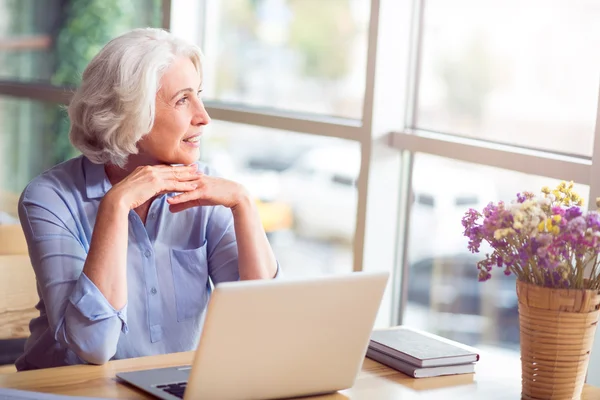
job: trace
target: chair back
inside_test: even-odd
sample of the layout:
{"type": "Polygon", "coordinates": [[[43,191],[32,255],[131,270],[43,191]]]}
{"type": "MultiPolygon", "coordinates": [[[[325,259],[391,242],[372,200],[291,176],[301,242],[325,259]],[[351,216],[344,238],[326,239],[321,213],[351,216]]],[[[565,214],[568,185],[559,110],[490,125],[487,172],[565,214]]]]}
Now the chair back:
{"type": "Polygon", "coordinates": [[[24,234],[20,225],[18,224],[11,224],[9,225],[0,225],[0,255],[28,255],[28,250],[24,234]]]}
{"type": "Polygon", "coordinates": [[[9,255],[0,255],[0,339],[6,339],[25,338],[29,336],[29,321],[40,314],[35,308],[35,306],[39,300],[36,285],[36,279],[28,254],[11,254],[9,255]]]}
{"type": "Polygon", "coordinates": [[[3,212],[10,217],[14,219],[18,219],[18,211],[19,195],[16,193],[0,189],[0,212],[3,212]]]}

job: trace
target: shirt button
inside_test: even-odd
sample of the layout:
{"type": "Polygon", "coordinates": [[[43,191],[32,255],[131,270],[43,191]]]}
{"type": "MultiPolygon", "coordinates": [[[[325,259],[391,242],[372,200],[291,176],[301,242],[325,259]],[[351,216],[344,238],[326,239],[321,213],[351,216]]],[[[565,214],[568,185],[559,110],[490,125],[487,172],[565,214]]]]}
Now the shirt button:
{"type": "Polygon", "coordinates": [[[144,254],[146,258],[150,258],[151,254],[151,251],[150,250],[146,250],[144,254]]]}
{"type": "Polygon", "coordinates": [[[149,214],[150,218],[151,219],[155,219],[156,215],[156,214],[157,213],[153,212],[149,214]]]}
{"type": "Polygon", "coordinates": [[[157,293],[157,289],[154,287],[152,287],[151,290],[152,295],[155,295],[157,293]]]}

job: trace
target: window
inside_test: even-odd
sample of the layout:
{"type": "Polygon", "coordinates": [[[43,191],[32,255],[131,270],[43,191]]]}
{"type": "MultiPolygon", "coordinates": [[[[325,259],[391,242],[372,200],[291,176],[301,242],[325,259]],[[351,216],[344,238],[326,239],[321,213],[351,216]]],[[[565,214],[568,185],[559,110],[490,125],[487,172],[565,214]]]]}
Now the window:
{"type": "Polygon", "coordinates": [[[343,140],[218,121],[213,121],[206,128],[202,144],[202,159],[224,176],[242,183],[255,198],[263,225],[286,276],[298,277],[352,271],[352,245],[355,231],[357,208],[357,190],[353,183],[357,178],[360,166],[360,150],[358,144],[343,140]]]}
{"type": "Polygon", "coordinates": [[[505,1],[487,0],[429,0],[425,1],[421,65],[418,95],[418,108],[416,126],[423,129],[451,133],[553,151],[590,156],[592,151],[600,67],[600,23],[600,8],[596,0],[552,0],[505,1]]]}
{"type": "MultiPolygon", "coordinates": [[[[471,254],[467,249],[468,240],[462,233],[461,218],[470,207],[480,211],[491,201],[496,202],[500,200],[508,202],[516,198],[516,194],[525,190],[538,192],[544,186],[555,187],[560,181],[544,177],[523,174],[517,172],[461,162],[419,153],[415,157],[413,175],[413,191],[415,195],[426,192],[435,199],[432,206],[413,205],[410,220],[408,254],[408,302],[405,313],[404,323],[465,343],[480,347],[498,347],[514,351],[513,356],[518,357],[519,341],[518,311],[514,276],[504,277],[502,270],[492,271],[492,279],[484,283],[478,282],[476,263],[483,258],[482,254],[471,254]]],[[[589,186],[575,185],[575,190],[586,200],[589,196],[589,186]]]]}
{"type": "Polygon", "coordinates": [[[0,2],[0,79],[8,79],[20,81],[43,81],[56,85],[73,86],[78,84],[82,72],[87,64],[103,45],[116,35],[134,27],[160,26],[161,18],[161,0],[95,0],[84,2],[68,2],[56,0],[41,1],[33,0],[6,0],[0,2]]]}
{"type": "Polygon", "coordinates": [[[0,156],[2,163],[0,170],[0,214],[4,213],[16,217],[16,205],[21,192],[31,179],[48,168],[73,156],[76,152],[69,143],[68,136],[68,122],[64,107],[56,104],[39,102],[6,97],[0,97],[0,156]]]}
{"type": "Polygon", "coordinates": [[[365,0],[220,0],[208,2],[207,29],[203,45],[206,56],[206,97],[222,101],[263,107],[360,119],[362,115],[363,98],[365,87],[367,32],[370,2],[365,0]]]}
{"type": "MultiPolygon", "coordinates": [[[[201,157],[220,173],[243,183],[255,197],[263,225],[287,277],[347,272],[353,269],[393,271],[375,326],[406,323],[470,344],[476,344],[501,365],[518,365],[514,281],[501,275],[482,285],[475,280],[475,256],[467,252],[460,221],[466,208],[480,208],[490,200],[511,200],[517,191],[534,190],[557,182],[534,174],[577,179],[581,196],[600,197],[599,156],[593,150],[600,72],[600,9],[597,0],[451,0],[382,1],[356,0],[85,0],[0,0],[0,97],[0,152],[4,162],[0,172],[0,210],[14,217],[15,198],[30,177],[74,154],[66,136],[68,125],[60,106],[33,100],[65,102],[64,90],[36,84],[36,80],[60,86],[77,86],[82,69],[107,40],[132,27],[169,25],[172,32],[201,46],[204,53],[204,92],[213,121],[206,129],[201,157]],[[401,279],[399,256],[406,254],[409,281],[401,279]],[[480,143],[466,138],[487,140],[483,157],[472,157],[480,143]],[[384,135],[392,126],[398,130],[391,141],[384,135]],[[170,21],[162,21],[162,11],[169,5],[170,21]],[[369,161],[358,181],[360,160],[369,161]],[[408,293],[400,292],[400,281],[408,284],[408,293]],[[411,176],[411,187],[400,176],[411,176]],[[551,151],[541,153],[517,146],[551,151]],[[20,81],[21,85],[12,85],[2,80],[20,81]],[[377,40],[377,52],[368,47],[377,40]],[[404,227],[408,208],[410,224],[404,227]],[[409,304],[400,303],[405,294],[409,304]]],[[[596,339],[588,381],[600,375],[600,339],[596,339]]]]}

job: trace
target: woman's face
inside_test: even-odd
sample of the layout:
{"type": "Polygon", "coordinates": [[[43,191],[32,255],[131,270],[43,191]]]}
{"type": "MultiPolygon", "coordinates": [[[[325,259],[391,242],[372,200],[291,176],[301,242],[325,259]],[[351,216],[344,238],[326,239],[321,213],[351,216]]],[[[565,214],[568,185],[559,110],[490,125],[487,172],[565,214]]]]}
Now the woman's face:
{"type": "Polygon", "coordinates": [[[199,154],[200,137],[204,126],[210,122],[210,118],[205,109],[200,96],[201,82],[200,77],[192,61],[186,57],[181,57],[176,59],[163,75],[156,98],[156,110],[153,128],[138,144],[140,155],[145,159],[145,163],[158,164],[191,164],[198,160],[199,154]]]}

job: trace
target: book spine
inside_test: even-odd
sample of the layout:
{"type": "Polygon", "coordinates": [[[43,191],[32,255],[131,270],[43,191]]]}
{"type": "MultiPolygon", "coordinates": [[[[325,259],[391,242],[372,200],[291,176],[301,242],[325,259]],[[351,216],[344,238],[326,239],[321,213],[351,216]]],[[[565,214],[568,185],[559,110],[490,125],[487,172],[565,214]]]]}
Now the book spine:
{"type": "Polygon", "coordinates": [[[416,378],[416,368],[412,368],[401,362],[395,362],[395,360],[387,356],[376,351],[368,350],[366,356],[376,361],[389,367],[405,374],[414,378],[416,378]]]}
{"type": "Polygon", "coordinates": [[[412,365],[418,368],[424,367],[424,364],[423,360],[418,359],[398,350],[379,343],[371,340],[369,346],[377,351],[386,355],[387,356],[412,365]]]}

